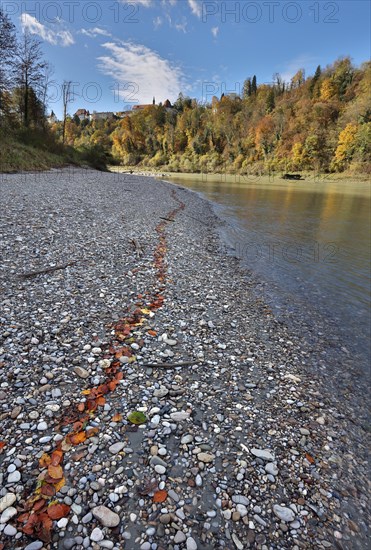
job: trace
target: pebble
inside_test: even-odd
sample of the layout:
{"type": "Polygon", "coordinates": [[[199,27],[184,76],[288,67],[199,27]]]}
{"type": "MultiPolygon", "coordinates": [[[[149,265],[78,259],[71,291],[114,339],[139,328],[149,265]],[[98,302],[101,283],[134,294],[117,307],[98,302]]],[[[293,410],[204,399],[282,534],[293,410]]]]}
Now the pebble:
{"type": "Polygon", "coordinates": [[[232,501],[237,504],[241,504],[245,506],[249,505],[249,499],[246,497],[242,495],[233,495],[232,497],[232,501]]]}
{"type": "Polygon", "coordinates": [[[126,443],[122,442],[118,442],[113,444],[109,447],[109,452],[112,454],[116,454],[120,452],[126,445],[126,443]]]}
{"type": "Polygon", "coordinates": [[[40,550],[43,546],[43,542],[39,541],[33,541],[25,547],[24,546],[24,550],[40,550]]]}
{"type": "Polygon", "coordinates": [[[183,543],[186,539],[186,536],[182,531],[178,530],[174,538],[174,540],[175,544],[179,544],[183,543]]]}
{"type": "Polygon", "coordinates": [[[37,425],[37,429],[40,431],[44,431],[48,429],[48,426],[46,422],[43,421],[41,422],[37,425]]]}
{"type": "Polygon", "coordinates": [[[105,506],[101,505],[92,509],[92,515],[97,519],[98,519],[103,526],[111,528],[116,527],[120,522],[120,518],[117,513],[114,512],[105,506]]]}
{"type": "Polygon", "coordinates": [[[90,375],[88,371],[82,367],[78,366],[76,367],[74,367],[73,370],[79,377],[83,379],[87,379],[90,375]]]}
{"type": "Polygon", "coordinates": [[[14,526],[8,524],[3,531],[5,535],[10,536],[15,536],[17,533],[17,529],[13,527],[14,526]]]}
{"type": "Polygon", "coordinates": [[[16,470],[12,472],[8,475],[7,482],[10,483],[16,483],[21,480],[21,475],[19,471],[17,470],[16,470]]]}
{"type": "Polygon", "coordinates": [[[269,463],[265,465],[265,468],[266,472],[274,476],[275,476],[278,474],[278,470],[277,466],[273,463],[269,463]]]}
{"type": "Polygon", "coordinates": [[[186,546],[187,550],[197,550],[198,547],[196,542],[193,537],[188,537],[186,540],[186,546]]]}
{"type": "Polygon", "coordinates": [[[16,500],[16,495],[13,493],[7,493],[7,494],[0,498],[0,512],[2,512],[7,508],[12,506],[12,505],[16,500]]]}
{"type": "Polygon", "coordinates": [[[283,521],[287,523],[292,522],[295,520],[295,514],[291,508],[281,506],[282,505],[277,505],[277,504],[273,506],[273,511],[276,516],[283,521]]]}
{"type": "Polygon", "coordinates": [[[190,413],[189,413],[185,411],[178,411],[180,412],[175,412],[170,414],[170,417],[173,421],[178,422],[188,419],[190,417],[190,413]]]}
{"type": "Polygon", "coordinates": [[[205,463],[210,463],[214,461],[215,456],[211,454],[203,452],[201,452],[197,454],[197,456],[198,460],[205,463]]]}
{"type": "Polygon", "coordinates": [[[252,454],[257,457],[270,462],[274,461],[274,457],[270,451],[266,449],[262,449],[252,448],[251,451],[252,454]]]}
{"type": "Polygon", "coordinates": [[[0,517],[0,524],[3,524],[8,522],[11,518],[17,514],[17,509],[11,506],[10,506],[3,511],[0,517]]]}
{"type": "Polygon", "coordinates": [[[100,528],[95,528],[92,532],[90,536],[90,539],[95,542],[98,542],[103,540],[104,538],[104,536],[100,528]]]}

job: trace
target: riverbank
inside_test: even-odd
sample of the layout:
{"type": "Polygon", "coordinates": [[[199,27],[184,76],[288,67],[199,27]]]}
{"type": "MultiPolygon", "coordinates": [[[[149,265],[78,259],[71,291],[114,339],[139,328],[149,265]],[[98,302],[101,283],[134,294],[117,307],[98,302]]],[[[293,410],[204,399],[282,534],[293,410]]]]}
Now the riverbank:
{"type": "Polygon", "coordinates": [[[78,167],[85,167],[105,171],[107,170],[106,163],[108,157],[102,152],[100,148],[94,146],[85,148],[75,149],[56,142],[54,136],[41,133],[35,133],[35,136],[31,131],[22,135],[9,132],[8,136],[3,129],[0,133],[0,175],[3,173],[11,173],[41,171],[58,168],[65,168],[71,165],[78,167]]]}
{"type": "Polygon", "coordinates": [[[345,350],[339,349],[335,365],[323,337],[308,344],[304,336],[277,320],[264,302],[264,288],[258,300],[259,282],[232,257],[224,255],[217,234],[219,223],[208,202],[186,189],[144,177],[69,169],[46,173],[1,176],[4,214],[1,221],[3,238],[1,271],[3,332],[0,353],[0,399],[3,448],[0,457],[1,496],[9,493],[0,535],[4,547],[24,548],[27,543],[16,520],[27,497],[34,496],[42,453],[50,454],[72,427],[57,428],[89,394],[80,394],[105,383],[107,363],[118,354],[124,377],[89,418],[88,427],[96,430],[91,437],[64,450],[63,469],[65,484],[55,496],[72,510],[52,524],[50,548],[123,548],[128,549],[175,548],[366,548],[367,502],[366,389],[357,388],[354,361],[345,350]],[[137,357],[117,350],[118,327],[140,303],[144,322],[132,328],[122,341],[137,357]],[[148,420],[137,428],[127,421],[128,413],[142,411],[148,420]],[[154,309],[148,299],[156,295],[159,301],[154,309]],[[333,373],[339,364],[335,388],[333,373]]]}

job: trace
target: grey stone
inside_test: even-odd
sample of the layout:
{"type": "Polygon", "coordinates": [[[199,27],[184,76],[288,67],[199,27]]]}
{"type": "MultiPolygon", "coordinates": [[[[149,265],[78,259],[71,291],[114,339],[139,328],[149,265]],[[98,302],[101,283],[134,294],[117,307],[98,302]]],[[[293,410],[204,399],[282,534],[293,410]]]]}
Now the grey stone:
{"type": "Polygon", "coordinates": [[[108,508],[104,506],[99,506],[92,509],[92,513],[95,518],[99,520],[102,525],[109,528],[116,527],[120,522],[120,517],[114,512],[108,508]]]}
{"type": "Polygon", "coordinates": [[[273,511],[276,516],[281,520],[285,522],[293,522],[295,519],[295,513],[290,508],[279,505],[278,506],[277,504],[273,506],[273,511]]]}

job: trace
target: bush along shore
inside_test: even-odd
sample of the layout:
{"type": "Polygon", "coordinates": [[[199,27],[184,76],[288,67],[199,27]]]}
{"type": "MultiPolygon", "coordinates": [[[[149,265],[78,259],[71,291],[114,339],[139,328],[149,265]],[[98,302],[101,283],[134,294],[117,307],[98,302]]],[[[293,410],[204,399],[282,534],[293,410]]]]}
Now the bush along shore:
{"type": "Polygon", "coordinates": [[[0,548],[52,548],[171,549],[318,548],[366,548],[367,529],[367,462],[364,396],[356,384],[355,359],[341,349],[330,355],[325,338],[312,336],[310,345],[301,331],[277,321],[259,293],[259,283],[231,257],[222,254],[217,232],[219,225],[210,204],[191,191],[146,177],[68,169],[50,173],[2,175],[2,260],[0,271],[2,332],[0,346],[0,548]],[[329,374],[337,367],[336,384],[329,374]]]}

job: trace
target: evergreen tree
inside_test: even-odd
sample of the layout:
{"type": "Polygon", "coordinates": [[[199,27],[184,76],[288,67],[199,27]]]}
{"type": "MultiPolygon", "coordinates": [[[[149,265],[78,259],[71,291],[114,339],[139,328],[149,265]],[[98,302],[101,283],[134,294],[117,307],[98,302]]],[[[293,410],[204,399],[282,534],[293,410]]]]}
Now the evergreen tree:
{"type": "Polygon", "coordinates": [[[321,75],[321,69],[320,65],[318,65],[314,75],[311,82],[310,87],[310,92],[312,98],[314,94],[314,91],[319,80],[321,75]]]}
{"type": "Polygon", "coordinates": [[[251,90],[252,94],[256,95],[257,91],[257,79],[255,74],[252,79],[252,81],[251,90]]]}

